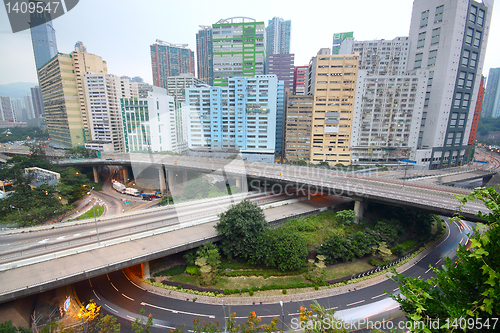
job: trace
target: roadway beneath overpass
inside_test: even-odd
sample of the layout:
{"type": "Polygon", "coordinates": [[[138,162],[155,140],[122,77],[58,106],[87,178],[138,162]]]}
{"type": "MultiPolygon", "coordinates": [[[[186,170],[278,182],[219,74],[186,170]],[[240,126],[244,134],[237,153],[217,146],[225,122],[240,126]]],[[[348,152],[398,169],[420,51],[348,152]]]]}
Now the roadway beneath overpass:
{"type": "MultiPolygon", "coordinates": [[[[26,259],[20,260],[14,260],[6,264],[1,265],[0,278],[2,282],[0,286],[0,302],[52,289],[56,287],[72,283],[117,270],[196,247],[207,242],[216,241],[218,237],[214,227],[218,218],[211,217],[203,219],[197,217],[194,221],[167,226],[162,229],[151,230],[123,237],[101,241],[100,246],[95,243],[26,259]]],[[[315,213],[344,202],[341,198],[333,196],[316,196],[308,200],[292,202],[284,206],[265,209],[264,213],[268,222],[280,222],[292,216],[315,213]]],[[[194,208],[198,203],[192,203],[194,208]]],[[[93,223],[89,227],[93,228],[93,223]]]]}

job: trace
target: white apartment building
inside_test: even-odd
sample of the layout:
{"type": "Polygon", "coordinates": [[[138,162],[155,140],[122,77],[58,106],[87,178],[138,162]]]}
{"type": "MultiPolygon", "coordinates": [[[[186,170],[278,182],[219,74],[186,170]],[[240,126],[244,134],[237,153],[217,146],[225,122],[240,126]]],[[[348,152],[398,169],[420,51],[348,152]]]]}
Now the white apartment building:
{"type": "Polygon", "coordinates": [[[353,125],[351,146],[352,154],[352,163],[372,162],[376,163],[387,162],[396,162],[410,157],[410,153],[417,145],[419,132],[427,86],[428,71],[420,71],[414,75],[369,75],[367,70],[358,70],[355,104],[355,112],[353,116],[353,125]]]}
{"type": "Polygon", "coordinates": [[[461,165],[468,162],[470,149],[467,145],[479,88],[494,0],[477,1],[473,0],[414,0],[409,37],[410,47],[407,67],[410,73],[424,68],[430,71],[415,158],[418,163],[426,165],[432,169],[436,169],[461,165]]]}
{"type": "Polygon", "coordinates": [[[177,135],[177,129],[176,114],[181,106],[175,100],[173,96],[167,95],[167,90],[159,87],[153,87],[153,91],[148,93],[148,98],[128,98],[121,99],[121,107],[123,123],[125,146],[125,152],[156,152],[169,151],[181,153],[186,144],[177,135]]]}
{"type": "Polygon", "coordinates": [[[85,91],[90,125],[91,137],[92,140],[86,144],[86,147],[94,149],[104,150],[109,148],[110,143],[113,151],[117,152],[124,151],[125,147],[123,132],[123,120],[122,122],[120,98],[138,98],[138,94],[137,83],[119,77],[115,75],[95,74],[87,71],[84,76],[85,91]]]}

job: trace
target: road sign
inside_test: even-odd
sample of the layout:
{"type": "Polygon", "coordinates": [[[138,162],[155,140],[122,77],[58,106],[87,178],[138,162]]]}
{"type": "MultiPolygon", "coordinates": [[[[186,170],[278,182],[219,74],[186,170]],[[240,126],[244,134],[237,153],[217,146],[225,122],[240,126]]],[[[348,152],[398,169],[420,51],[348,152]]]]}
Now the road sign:
{"type": "Polygon", "coordinates": [[[70,303],[70,298],[69,295],[64,303],[64,310],[66,313],[69,309],[70,303]]]}
{"type": "Polygon", "coordinates": [[[486,164],[489,162],[485,161],[477,160],[473,160],[473,162],[478,163],[486,164]]]}
{"type": "Polygon", "coordinates": [[[131,202],[129,201],[125,201],[126,204],[129,204],[131,202]]]}
{"type": "Polygon", "coordinates": [[[412,160],[402,159],[402,162],[410,163],[415,164],[418,162],[412,160]]]}

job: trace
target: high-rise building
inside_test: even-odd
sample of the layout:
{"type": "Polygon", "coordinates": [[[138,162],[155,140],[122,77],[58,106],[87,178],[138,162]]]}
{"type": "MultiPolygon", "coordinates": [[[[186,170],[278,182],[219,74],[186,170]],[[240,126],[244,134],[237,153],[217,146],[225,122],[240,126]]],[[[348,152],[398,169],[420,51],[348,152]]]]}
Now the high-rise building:
{"type": "Polygon", "coordinates": [[[269,62],[268,73],[277,75],[279,81],[283,81],[285,89],[293,90],[294,74],[294,54],[287,53],[289,54],[273,54],[269,56],[269,62]]]}
{"type": "Polygon", "coordinates": [[[283,96],[282,88],[275,75],[258,75],[252,78],[239,77],[228,79],[228,86],[192,86],[186,90],[187,100],[189,110],[188,121],[188,127],[189,149],[208,152],[216,150],[223,151],[239,150],[244,158],[273,163],[275,158],[276,141],[281,139],[276,138],[276,125],[279,111],[278,110],[279,99],[283,96]]]}
{"type": "Polygon", "coordinates": [[[268,25],[266,28],[266,57],[269,62],[270,55],[275,54],[286,54],[290,53],[291,22],[291,20],[285,20],[278,17],[274,17],[273,19],[268,21],[268,25]]]}
{"type": "Polygon", "coordinates": [[[26,114],[27,120],[32,119],[36,118],[35,117],[32,101],[32,97],[30,93],[28,93],[28,94],[24,96],[24,107],[26,111],[26,114]]]}
{"type": "Polygon", "coordinates": [[[141,83],[138,83],[138,92],[139,98],[147,98],[148,96],[148,92],[152,92],[153,90],[153,85],[143,82],[139,82],[141,83]]]}
{"type": "Polygon", "coordinates": [[[359,54],[359,70],[366,70],[368,75],[403,75],[406,73],[409,48],[409,37],[397,37],[392,40],[382,40],[358,41],[350,40],[342,43],[339,50],[340,54],[359,54]]]}
{"type": "Polygon", "coordinates": [[[26,122],[27,119],[25,110],[24,109],[24,104],[22,99],[18,98],[11,98],[12,110],[13,110],[14,120],[16,122],[26,122]]]}
{"type": "Polygon", "coordinates": [[[0,109],[1,119],[2,121],[11,122],[15,122],[15,117],[11,101],[11,98],[7,96],[0,96],[0,109]]]}
{"type": "Polygon", "coordinates": [[[117,152],[124,151],[125,147],[123,135],[123,125],[120,100],[122,98],[138,98],[138,94],[137,83],[119,77],[115,75],[107,75],[103,73],[95,74],[90,72],[84,74],[85,92],[88,109],[92,143],[87,140],[87,145],[91,144],[93,148],[103,150],[104,145],[111,144],[112,150],[117,152]]]}
{"type": "Polygon", "coordinates": [[[40,118],[45,116],[44,107],[43,103],[41,90],[39,86],[36,86],[31,88],[31,93],[33,109],[35,118],[40,118]]]}
{"type": "Polygon", "coordinates": [[[186,97],[185,92],[186,88],[191,87],[189,86],[202,84],[206,83],[200,79],[196,78],[193,74],[189,73],[185,73],[177,76],[172,76],[167,78],[167,92],[169,96],[174,96],[176,101],[184,103],[186,102],[186,97]]]}
{"type": "Polygon", "coordinates": [[[497,118],[500,114],[500,68],[490,68],[489,73],[487,78],[487,82],[486,89],[484,95],[484,99],[481,112],[481,117],[492,117],[497,118]]]}
{"type": "Polygon", "coordinates": [[[347,165],[351,163],[351,136],[353,115],[355,100],[358,56],[352,55],[325,55],[323,48],[317,56],[311,59],[308,69],[307,78],[307,93],[314,96],[311,141],[310,161],[314,163],[326,162],[332,165],[341,164],[347,165]]]}
{"type": "Polygon", "coordinates": [[[50,11],[42,11],[42,13],[38,13],[35,10],[30,16],[31,36],[36,68],[38,70],[50,60],[58,53],[55,31],[51,18],[50,11]]]}
{"type": "Polygon", "coordinates": [[[306,90],[306,79],[308,66],[295,66],[294,73],[293,94],[296,95],[301,95],[305,94],[306,90]]]}
{"type": "Polygon", "coordinates": [[[49,134],[53,145],[68,148],[85,146],[86,141],[91,140],[91,130],[86,98],[84,77],[85,73],[107,74],[106,62],[101,57],[88,53],[74,51],[69,54],[59,53],[47,63],[38,70],[40,84],[49,134]]]}
{"type": "Polygon", "coordinates": [[[155,152],[170,151],[180,153],[182,144],[176,134],[177,133],[175,115],[180,103],[176,103],[173,96],[168,96],[165,88],[153,87],[153,91],[148,92],[148,98],[125,98],[121,99],[121,106],[124,134],[126,152],[133,152],[150,151],[155,152]]]}
{"type": "Polygon", "coordinates": [[[195,67],[194,52],[187,48],[188,44],[171,44],[157,39],[157,43],[150,46],[153,78],[153,85],[162,88],[167,88],[167,77],[172,76],[176,76],[182,73],[190,73],[195,75],[195,67]]]}
{"type": "Polygon", "coordinates": [[[143,83],[144,81],[141,77],[137,76],[134,77],[129,81],[139,83],[143,83]]]}
{"type": "Polygon", "coordinates": [[[332,50],[332,54],[348,54],[348,52],[344,52],[340,50],[342,49],[342,44],[346,45],[346,40],[354,40],[353,33],[354,32],[345,32],[341,33],[334,33],[333,38],[332,50]]]}
{"type": "Polygon", "coordinates": [[[383,163],[400,161],[410,157],[409,152],[417,147],[418,138],[428,80],[428,72],[424,70],[420,71],[414,75],[370,75],[368,70],[358,70],[355,104],[357,109],[353,116],[351,144],[352,156],[352,163],[364,162],[373,163],[383,163]]]}
{"type": "Polygon", "coordinates": [[[417,162],[427,165],[432,169],[436,169],[462,165],[467,162],[467,145],[479,88],[493,6],[493,0],[476,1],[472,0],[445,1],[441,0],[414,0],[409,36],[410,48],[407,67],[411,71],[425,69],[429,70],[429,78],[415,158],[417,162]]]}
{"type": "Polygon", "coordinates": [[[475,139],[477,131],[477,128],[479,120],[481,113],[482,105],[485,93],[484,81],[485,77],[481,75],[480,87],[479,88],[477,100],[472,123],[471,128],[471,132],[470,132],[468,144],[470,145],[474,145],[475,143],[475,139]]]}
{"type": "Polygon", "coordinates": [[[197,64],[197,68],[198,78],[206,83],[206,84],[213,85],[213,59],[212,30],[212,26],[200,26],[200,29],[196,35],[197,64]]]}
{"type": "Polygon", "coordinates": [[[309,161],[310,157],[312,126],[312,121],[314,97],[313,95],[294,95],[288,92],[286,95],[285,114],[285,127],[284,150],[284,156],[287,161],[294,161],[296,162],[300,160],[309,161]]]}
{"type": "Polygon", "coordinates": [[[74,50],[76,51],[83,52],[87,52],[87,50],[83,43],[84,42],[79,41],[75,43],[75,45],[74,50]]]}
{"type": "Polygon", "coordinates": [[[265,33],[264,22],[257,22],[253,19],[244,17],[231,17],[233,18],[223,19],[212,25],[213,47],[213,72],[214,80],[213,85],[218,86],[227,86],[229,78],[236,77],[253,77],[256,75],[261,75],[265,73],[266,56],[265,43],[265,33]]]}

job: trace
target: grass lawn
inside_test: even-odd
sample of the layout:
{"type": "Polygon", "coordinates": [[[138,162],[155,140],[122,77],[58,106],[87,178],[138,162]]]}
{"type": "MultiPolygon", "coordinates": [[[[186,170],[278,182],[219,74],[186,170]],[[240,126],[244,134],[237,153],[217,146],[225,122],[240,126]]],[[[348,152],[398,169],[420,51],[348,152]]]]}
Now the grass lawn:
{"type": "Polygon", "coordinates": [[[326,280],[331,280],[342,277],[352,275],[352,274],[362,272],[374,268],[371,264],[368,263],[368,259],[364,259],[351,263],[341,264],[330,267],[325,268],[326,274],[326,280]]]}
{"type": "MultiPolygon", "coordinates": [[[[92,218],[94,217],[94,209],[90,209],[90,210],[74,219],[74,220],[78,220],[92,218]]],[[[104,212],[104,207],[102,206],[95,206],[95,216],[97,217],[101,216],[104,212]]]]}

